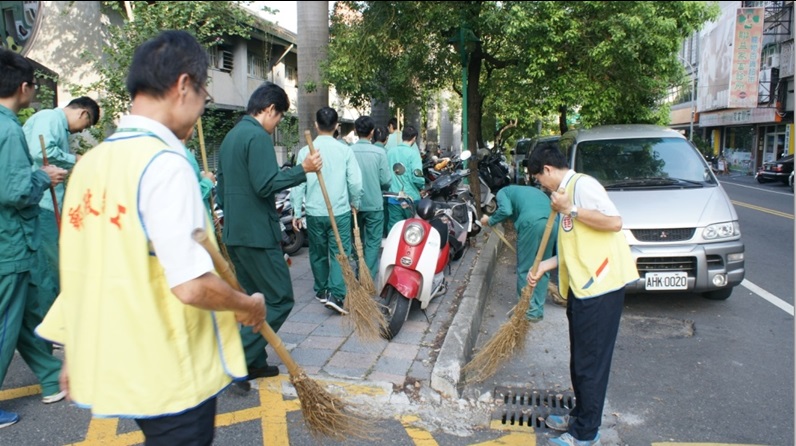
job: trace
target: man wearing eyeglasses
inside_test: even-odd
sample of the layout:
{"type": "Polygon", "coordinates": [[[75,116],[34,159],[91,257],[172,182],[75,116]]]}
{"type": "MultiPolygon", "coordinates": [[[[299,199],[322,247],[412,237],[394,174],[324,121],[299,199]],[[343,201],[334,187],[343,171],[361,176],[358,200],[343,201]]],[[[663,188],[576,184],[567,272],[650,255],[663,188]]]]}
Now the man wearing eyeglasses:
{"type": "MultiPolygon", "coordinates": [[[[61,366],[60,360],[52,355],[51,348],[43,341],[35,336],[33,330],[41,320],[43,313],[38,312],[35,296],[36,284],[32,273],[36,266],[36,252],[39,247],[39,201],[49,186],[62,182],[67,174],[66,170],[51,165],[38,169],[32,169],[32,162],[17,114],[23,108],[28,107],[35,94],[34,71],[32,64],[19,54],[0,48],[0,147],[0,316],[0,386],[3,381],[16,349],[40,380],[45,395],[59,392],[58,377],[61,366]]],[[[0,429],[15,423],[19,420],[18,414],[0,410],[0,429]]]]}
{"type": "MultiPolygon", "coordinates": [[[[40,137],[43,137],[48,163],[70,171],[81,155],[71,153],[69,135],[84,131],[98,122],[100,109],[96,101],[84,96],[72,100],[65,108],[47,109],[37,112],[24,123],[23,130],[30,154],[36,167],[41,167],[44,160],[40,137]]],[[[39,216],[41,235],[41,245],[37,255],[40,263],[34,273],[34,280],[38,285],[37,297],[43,314],[49,309],[60,290],[58,255],[58,238],[59,232],[55,216],[55,208],[61,215],[65,186],[62,182],[54,187],[56,203],[54,203],[52,194],[46,192],[38,204],[41,209],[39,216]]],[[[47,404],[62,400],[66,393],[57,391],[52,394],[44,393],[43,402],[47,404]]]]}

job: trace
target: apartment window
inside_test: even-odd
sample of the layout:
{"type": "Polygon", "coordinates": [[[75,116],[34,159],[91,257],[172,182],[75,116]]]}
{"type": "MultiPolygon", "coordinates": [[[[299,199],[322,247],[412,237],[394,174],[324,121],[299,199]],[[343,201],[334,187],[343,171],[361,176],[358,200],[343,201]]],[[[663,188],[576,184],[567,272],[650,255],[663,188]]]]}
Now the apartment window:
{"type": "Polygon", "coordinates": [[[267,71],[267,65],[266,60],[262,57],[257,56],[250,54],[248,57],[248,75],[255,78],[262,79],[266,79],[267,71]]]}
{"type": "Polygon", "coordinates": [[[210,68],[219,70],[228,73],[232,71],[233,67],[233,61],[234,59],[231,47],[224,45],[220,45],[210,49],[209,53],[210,63],[210,68]]]}
{"type": "Polygon", "coordinates": [[[292,81],[296,81],[297,76],[296,75],[296,69],[293,67],[285,66],[285,78],[288,80],[292,81]]]}

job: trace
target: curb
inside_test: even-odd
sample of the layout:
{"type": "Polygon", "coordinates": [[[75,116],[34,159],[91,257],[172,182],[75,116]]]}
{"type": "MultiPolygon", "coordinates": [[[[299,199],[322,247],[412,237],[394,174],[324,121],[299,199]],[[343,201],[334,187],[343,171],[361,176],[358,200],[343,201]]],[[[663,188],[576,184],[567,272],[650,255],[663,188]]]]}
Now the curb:
{"type": "Polygon", "coordinates": [[[431,373],[431,380],[430,385],[432,389],[449,398],[459,398],[459,387],[462,376],[462,369],[469,359],[477,338],[486,301],[487,293],[490,289],[500,241],[499,237],[490,235],[479,255],[468,282],[458,309],[448,330],[431,373]]]}

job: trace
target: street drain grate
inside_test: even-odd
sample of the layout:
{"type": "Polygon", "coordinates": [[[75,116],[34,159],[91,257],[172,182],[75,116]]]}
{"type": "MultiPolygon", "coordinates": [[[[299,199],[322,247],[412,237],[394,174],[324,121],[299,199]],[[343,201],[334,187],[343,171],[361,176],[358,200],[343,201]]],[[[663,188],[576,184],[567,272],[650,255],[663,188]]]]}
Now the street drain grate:
{"type": "Polygon", "coordinates": [[[496,401],[503,400],[503,405],[495,410],[492,415],[492,420],[499,421],[504,425],[521,426],[539,430],[549,430],[544,423],[547,416],[551,414],[562,415],[567,414],[574,406],[575,398],[573,392],[557,392],[550,390],[527,389],[498,386],[493,393],[496,401]]]}

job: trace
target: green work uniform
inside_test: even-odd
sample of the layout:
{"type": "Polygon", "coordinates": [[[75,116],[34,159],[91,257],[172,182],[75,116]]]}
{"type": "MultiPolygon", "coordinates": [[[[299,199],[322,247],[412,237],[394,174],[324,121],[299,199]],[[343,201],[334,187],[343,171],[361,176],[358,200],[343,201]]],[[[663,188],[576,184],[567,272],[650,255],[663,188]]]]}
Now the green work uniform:
{"type": "MultiPolygon", "coordinates": [[[[295,218],[302,218],[302,204],[304,205],[307,218],[307,230],[309,241],[309,256],[314,278],[314,288],[317,294],[327,290],[340,300],[344,300],[346,291],[341,268],[335,257],[339,252],[326,203],[320,187],[317,175],[307,175],[307,182],[293,188],[290,195],[295,218]]],[[[326,135],[320,135],[312,142],[323,160],[322,175],[331,206],[346,257],[351,255],[351,206],[359,209],[362,192],[362,175],[354,154],[350,147],[326,135]]],[[[307,145],[299,151],[297,158],[298,165],[309,155],[309,149],[307,145]]]]}
{"type": "MultiPolygon", "coordinates": [[[[421,176],[419,177],[414,175],[414,170],[422,170],[422,161],[418,150],[403,142],[388,152],[388,163],[391,168],[397,163],[401,163],[405,168],[404,175],[398,176],[393,171],[390,189],[391,192],[403,192],[416,203],[421,199],[419,189],[424,186],[426,180],[421,176]]],[[[387,208],[388,219],[386,231],[388,232],[399,221],[410,218],[414,215],[414,207],[404,207],[399,204],[392,203],[388,201],[387,208]]]]}
{"type": "Polygon", "coordinates": [[[52,354],[51,344],[35,336],[34,329],[40,324],[47,309],[42,307],[37,297],[38,287],[33,279],[39,267],[36,254],[40,244],[39,222],[38,217],[40,211],[39,202],[50,184],[49,176],[39,169],[33,171],[33,164],[19,120],[11,110],[0,104],[0,334],[0,386],[3,381],[16,349],[40,381],[43,395],[48,396],[59,392],[58,376],[61,368],[61,361],[52,354]]]}
{"type": "MultiPolygon", "coordinates": [[[[76,156],[70,152],[69,137],[70,133],[67,118],[63,109],[49,109],[37,112],[28,119],[23,127],[26,142],[34,163],[34,169],[40,169],[43,164],[40,136],[43,136],[48,163],[70,171],[76,162],[76,156]]],[[[38,297],[42,300],[41,304],[48,309],[60,291],[58,243],[59,233],[55,218],[53,198],[50,192],[46,191],[39,203],[41,210],[39,218],[40,223],[41,245],[37,255],[42,266],[39,270],[39,277],[33,277],[39,287],[38,297]]],[[[54,186],[59,213],[61,213],[65,189],[64,182],[54,186]]]]}
{"type": "MultiPolygon", "coordinates": [[[[306,176],[300,164],[288,170],[279,170],[271,135],[267,133],[257,120],[247,115],[226,135],[220,147],[217,180],[218,200],[224,211],[223,241],[226,245],[239,282],[248,293],[261,292],[265,297],[267,321],[274,331],[278,331],[294,306],[294,298],[290,274],[281,247],[281,229],[275,203],[275,194],[282,190],[300,184],[306,180],[306,176]]],[[[241,334],[248,367],[266,367],[267,355],[265,351],[266,342],[260,334],[252,332],[251,327],[242,327],[241,334]]]]}
{"type": "Polygon", "coordinates": [[[201,171],[197,160],[193,153],[186,147],[185,150],[186,157],[188,160],[197,176],[199,184],[201,196],[212,222],[212,211],[210,208],[210,199],[213,187],[214,187],[212,180],[201,175],[201,171]]]}
{"type": "Polygon", "coordinates": [[[371,275],[375,277],[378,267],[379,253],[383,231],[384,222],[382,190],[389,190],[392,176],[384,149],[370,143],[361,138],[357,143],[351,146],[361,171],[363,187],[363,193],[360,206],[357,214],[358,222],[365,261],[371,275]]]}
{"type": "MultiPolygon", "coordinates": [[[[522,289],[527,285],[527,275],[532,266],[539,248],[549,214],[551,210],[550,201],[546,194],[537,188],[529,186],[511,185],[501,188],[496,197],[498,209],[489,219],[489,226],[495,225],[507,219],[513,220],[517,234],[517,293],[520,297],[522,289]]],[[[537,283],[533,292],[530,305],[525,316],[532,320],[538,320],[543,318],[544,306],[549,278],[549,273],[545,273],[537,283]]],[[[557,226],[555,223],[543,256],[543,260],[551,257],[557,234],[557,226]]]]}

